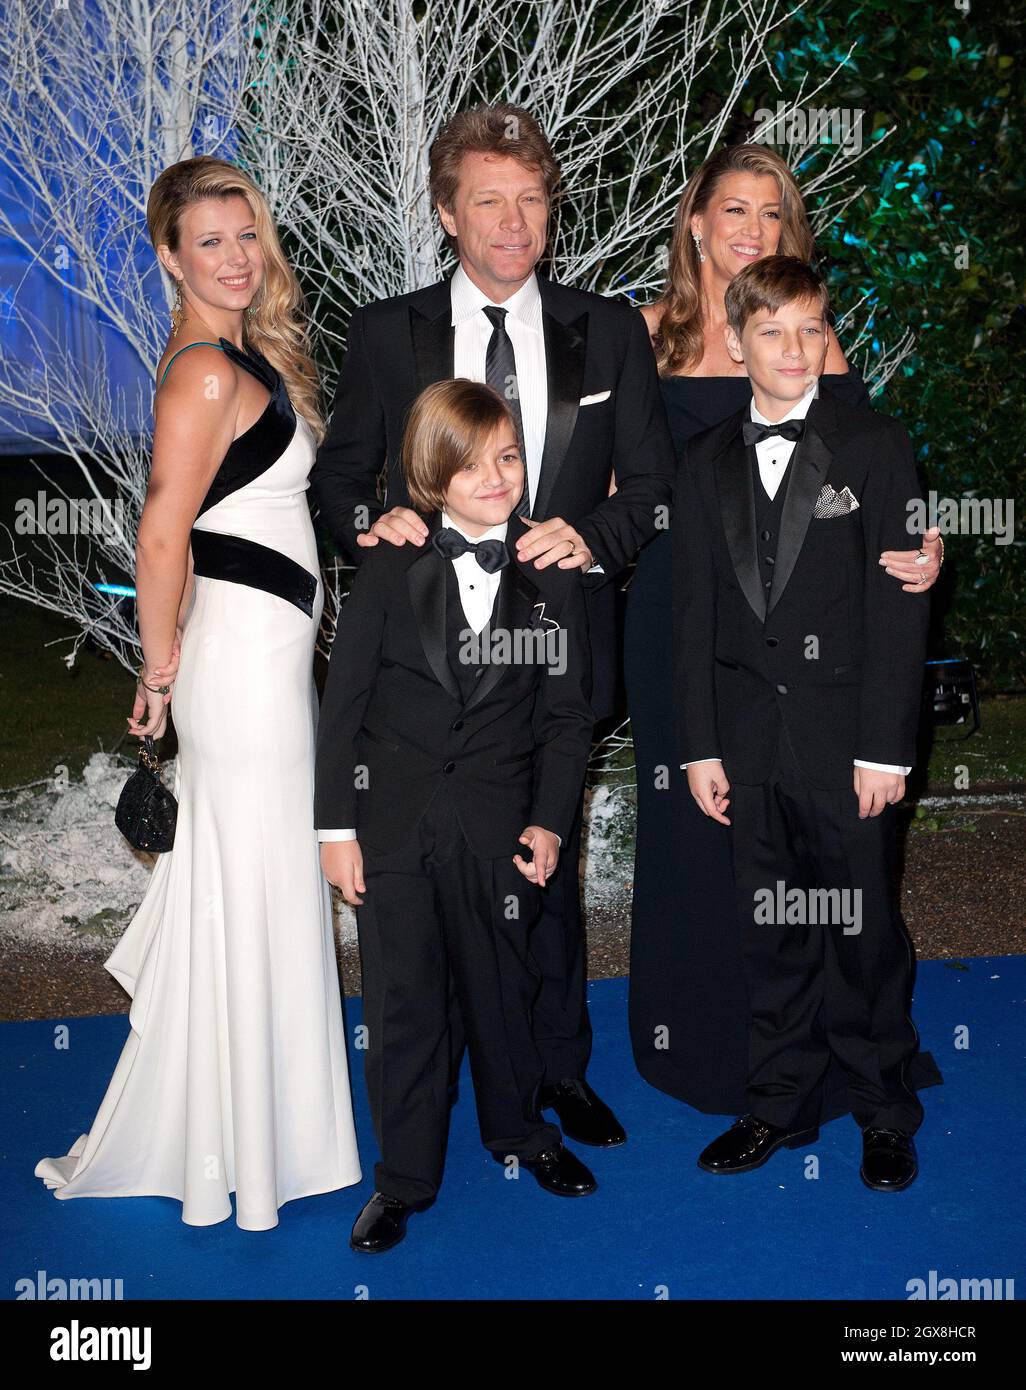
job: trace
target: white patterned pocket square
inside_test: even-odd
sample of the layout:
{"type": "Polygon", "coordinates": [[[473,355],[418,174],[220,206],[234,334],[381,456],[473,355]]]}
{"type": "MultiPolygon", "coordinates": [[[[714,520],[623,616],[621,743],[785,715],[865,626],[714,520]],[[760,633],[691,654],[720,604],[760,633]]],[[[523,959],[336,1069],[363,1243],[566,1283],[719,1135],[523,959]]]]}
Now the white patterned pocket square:
{"type": "Polygon", "coordinates": [[[813,514],[815,519],[828,519],[846,515],[859,508],[859,502],[846,485],[838,492],[829,484],[825,484],[818,497],[813,514]]]}
{"type": "Polygon", "coordinates": [[[595,394],[585,396],[580,399],[579,404],[582,407],[588,405],[602,402],[608,399],[611,394],[611,389],[606,390],[595,394]]]}

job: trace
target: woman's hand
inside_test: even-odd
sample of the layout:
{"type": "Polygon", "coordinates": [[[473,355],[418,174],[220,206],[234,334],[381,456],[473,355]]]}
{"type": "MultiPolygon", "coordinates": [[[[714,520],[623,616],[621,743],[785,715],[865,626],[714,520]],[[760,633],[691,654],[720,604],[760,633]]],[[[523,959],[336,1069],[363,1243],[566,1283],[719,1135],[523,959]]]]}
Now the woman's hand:
{"type": "Polygon", "coordinates": [[[167,720],[167,705],[171,697],[170,692],[165,696],[158,691],[147,689],[141,677],[137,683],[136,697],[133,707],[132,715],[128,717],[129,731],[132,735],[142,738],[148,735],[159,739],[165,731],[167,720]]]}
{"type": "Polygon", "coordinates": [[[887,574],[903,581],[903,592],[924,593],[931,588],[939,576],[943,558],[943,541],[938,527],[933,527],[924,532],[922,548],[918,551],[884,551],[878,561],[887,574]]]}
{"type": "Polygon", "coordinates": [[[176,630],[171,657],[163,665],[151,668],[143,666],[137,679],[136,696],[132,713],[128,720],[130,733],[139,737],[150,735],[155,738],[161,737],[166,729],[166,711],[172,697],[174,683],[178,672],[182,634],[180,625],[176,630]]]}

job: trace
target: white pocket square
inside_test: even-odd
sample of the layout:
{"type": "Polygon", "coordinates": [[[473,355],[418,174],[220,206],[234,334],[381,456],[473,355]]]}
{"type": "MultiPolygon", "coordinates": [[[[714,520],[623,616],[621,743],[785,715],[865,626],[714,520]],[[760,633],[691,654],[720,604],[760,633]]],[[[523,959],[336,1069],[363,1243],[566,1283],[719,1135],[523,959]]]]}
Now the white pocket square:
{"type": "Polygon", "coordinates": [[[601,392],[583,397],[579,400],[579,406],[584,406],[604,401],[609,398],[612,390],[608,389],[601,392]]]}
{"type": "Polygon", "coordinates": [[[829,484],[825,484],[817,499],[813,515],[815,519],[828,519],[848,514],[859,508],[859,502],[846,485],[838,492],[829,484]]]}

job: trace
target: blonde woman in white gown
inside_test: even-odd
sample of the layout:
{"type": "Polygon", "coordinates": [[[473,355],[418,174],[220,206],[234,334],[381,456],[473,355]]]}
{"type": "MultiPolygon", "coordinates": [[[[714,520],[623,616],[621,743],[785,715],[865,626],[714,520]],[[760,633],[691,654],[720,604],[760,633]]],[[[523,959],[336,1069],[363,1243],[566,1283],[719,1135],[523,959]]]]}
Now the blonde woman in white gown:
{"type": "Polygon", "coordinates": [[[141,906],[106,965],[132,997],[129,1037],[91,1127],[63,1157],[42,1159],[34,1170],[59,1198],[161,1195],[181,1200],[183,1222],[203,1226],[229,1219],[234,1191],[238,1226],[255,1231],[274,1227],[283,1203],[360,1182],[327,881],[321,875],[312,804],[317,706],[311,663],[324,598],[305,489],[322,426],[295,278],[283,256],[266,202],[246,174],[229,164],[206,157],[175,164],[154,183],[147,209],[151,239],[180,292],[177,325],[160,365],[151,476],[137,542],[137,604],[144,661],[130,730],[160,736],[171,706],[179,744],[174,790],[179,806],[174,849],[159,857],[141,906]]]}

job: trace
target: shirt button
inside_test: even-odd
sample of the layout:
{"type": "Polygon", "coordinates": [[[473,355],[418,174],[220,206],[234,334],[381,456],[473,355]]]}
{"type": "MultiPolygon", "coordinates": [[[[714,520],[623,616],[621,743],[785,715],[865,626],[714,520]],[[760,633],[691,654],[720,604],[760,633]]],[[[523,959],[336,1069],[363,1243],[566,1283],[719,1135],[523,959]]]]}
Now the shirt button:
{"type": "Polygon", "coordinates": [[[455,769],[456,765],[454,761],[448,761],[443,767],[443,772],[447,774],[452,773],[455,769]]]}
{"type": "Polygon", "coordinates": [[[770,531],[765,530],[760,533],[760,538],[764,541],[769,541],[771,537],[770,531]]]}
{"type": "Polygon", "coordinates": [[[771,566],[775,564],[775,556],[765,556],[765,563],[771,566]]]}
{"type": "Polygon", "coordinates": [[[767,580],[764,584],[765,589],[770,589],[772,586],[772,580],[767,580]]]}
{"type": "Polygon", "coordinates": [[[781,684],[777,684],[776,689],[777,693],[785,696],[788,692],[788,686],[781,684]]]}
{"type": "Polygon", "coordinates": [[[767,647],[775,648],[779,643],[779,639],[775,637],[768,637],[765,639],[767,647]]]}

